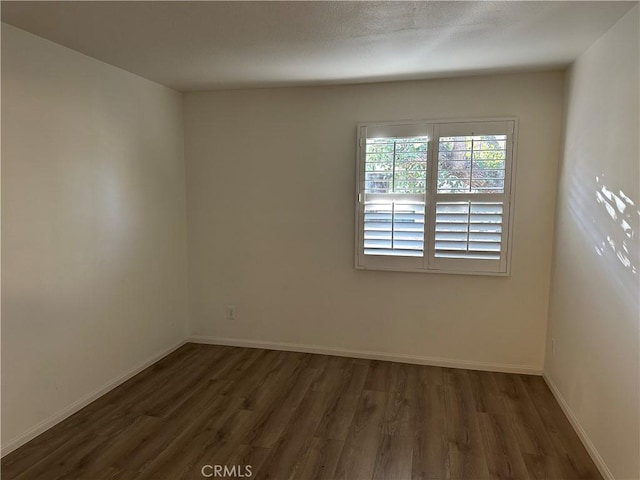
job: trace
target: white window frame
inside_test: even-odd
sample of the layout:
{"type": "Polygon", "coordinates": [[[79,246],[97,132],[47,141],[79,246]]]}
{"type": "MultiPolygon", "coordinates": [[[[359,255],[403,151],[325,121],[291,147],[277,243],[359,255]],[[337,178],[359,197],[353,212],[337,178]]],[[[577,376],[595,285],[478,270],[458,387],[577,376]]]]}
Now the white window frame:
{"type": "Polygon", "coordinates": [[[514,117],[491,117],[436,120],[410,120],[358,123],[357,128],[356,196],[355,209],[355,268],[365,270],[379,270],[407,272],[502,276],[510,276],[513,234],[518,125],[518,119],[514,117]],[[364,177],[367,131],[384,132],[387,128],[392,129],[427,131],[429,141],[427,151],[427,191],[425,201],[424,253],[422,257],[411,257],[364,254],[364,177]],[[503,194],[470,194],[436,193],[437,175],[438,141],[440,137],[460,135],[507,134],[505,170],[505,186],[503,194]],[[503,202],[503,216],[500,260],[487,260],[435,258],[435,216],[436,200],[467,200],[471,198],[480,201],[494,201],[499,196],[503,202]]]}

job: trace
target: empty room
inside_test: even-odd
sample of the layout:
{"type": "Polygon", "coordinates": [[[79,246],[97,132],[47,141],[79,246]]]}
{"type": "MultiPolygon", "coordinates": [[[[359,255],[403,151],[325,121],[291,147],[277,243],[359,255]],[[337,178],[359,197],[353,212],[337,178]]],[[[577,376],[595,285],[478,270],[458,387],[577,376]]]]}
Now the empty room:
{"type": "Polygon", "coordinates": [[[640,480],[640,7],[637,1],[224,1],[53,1],[1,1],[1,479],[6,480],[342,479],[347,480],[640,480]]]}

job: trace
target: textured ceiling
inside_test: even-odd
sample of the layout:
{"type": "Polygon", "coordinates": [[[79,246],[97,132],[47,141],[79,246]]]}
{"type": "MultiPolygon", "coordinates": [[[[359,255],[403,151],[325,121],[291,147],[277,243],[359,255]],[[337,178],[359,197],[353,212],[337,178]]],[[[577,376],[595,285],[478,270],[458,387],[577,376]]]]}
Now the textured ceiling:
{"type": "Polygon", "coordinates": [[[2,21],[147,78],[182,91],[229,88],[363,82],[422,78],[566,66],[631,8],[636,2],[338,2],[94,2],[70,1],[21,2],[1,1],[2,21]]]}

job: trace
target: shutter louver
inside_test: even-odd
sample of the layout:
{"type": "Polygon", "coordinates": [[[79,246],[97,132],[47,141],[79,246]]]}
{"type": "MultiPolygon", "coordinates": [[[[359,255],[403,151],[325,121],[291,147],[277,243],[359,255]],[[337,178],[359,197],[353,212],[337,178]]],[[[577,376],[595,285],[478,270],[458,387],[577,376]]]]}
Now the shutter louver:
{"type": "Polygon", "coordinates": [[[368,255],[379,255],[422,256],[424,251],[424,228],[425,208],[424,201],[374,201],[365,202],[364,211],[364,253],[368,255]]]}
{"type": "Polygon", "coordinates": [[[436,202],[435,237],[435,256],[442,258],[461,258],[495,260],[499,260],[501,251],[503,214],[504,209],[501,202],[480,202],[469,201],[465,202],[436,202]]]}

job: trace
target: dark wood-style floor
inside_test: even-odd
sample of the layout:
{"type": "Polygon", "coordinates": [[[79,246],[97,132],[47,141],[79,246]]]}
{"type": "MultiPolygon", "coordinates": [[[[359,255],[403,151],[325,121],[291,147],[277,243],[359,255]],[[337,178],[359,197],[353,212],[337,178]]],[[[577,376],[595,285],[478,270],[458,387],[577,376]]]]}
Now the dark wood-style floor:
{"type": "Polygon", "coordinates": [[[2,479],[39,480],[70,479],[202,479],[203,465],[251,465],[253,479],[433,479],[437,480],[522,479],[591,479],[602,478],[541,377],[473,371],[277,351],[188,344],[1,460],[2,479]]]}

